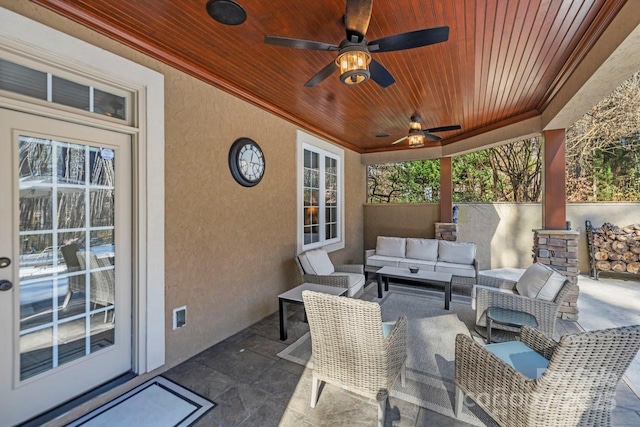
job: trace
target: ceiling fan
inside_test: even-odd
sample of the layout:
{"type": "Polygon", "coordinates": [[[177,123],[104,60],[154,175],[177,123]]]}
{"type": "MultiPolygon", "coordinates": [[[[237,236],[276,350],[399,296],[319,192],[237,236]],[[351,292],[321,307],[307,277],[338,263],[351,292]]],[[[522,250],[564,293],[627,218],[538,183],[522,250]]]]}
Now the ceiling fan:
{"type": "Polygon", "coordinates": [[[317,85],[339,69],[341,82],[348,85],[355,85],[365,82],[370,78],[383,88],[387,87],[395,83],[395,79],[387,69],[376,60],[371,58],[371,53],[390,52],[415,48],[447,41],[449,34],[449,27],[445,26],[419,30],[392,35],[369,42],[364,38],[368,28],[371,15],[373,0],[347,0],[344,21],[346,29],[346,38],[338,45],[300,39],[275,36],[266,36],[264,42],[268,44],[294,48],[329,51],[339,51],[338,57],[326,66],[305,83],[306,88],[317,85]]]}
{"type": "Polygon", "coordinates": [[[441,140],[442,138],[431,133],[443,132],[462,129],[460,125],[454,125],[432,128],[423,130],[421,124],[421,117],[415,115],[411,117],[410,127],[408,133],[408,134],[394,141],[391,145],[397,144],[407,139],[409,140],[409,148],[416,148],[424,146],[424,139],[426,138],[436,142],[441,140]]]}

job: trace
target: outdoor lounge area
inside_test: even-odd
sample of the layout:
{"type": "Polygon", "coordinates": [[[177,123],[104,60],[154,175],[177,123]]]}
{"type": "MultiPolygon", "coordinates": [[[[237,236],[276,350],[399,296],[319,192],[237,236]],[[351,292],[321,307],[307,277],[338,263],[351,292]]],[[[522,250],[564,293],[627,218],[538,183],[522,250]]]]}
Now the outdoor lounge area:
{"type": "MultiPolygon", "coordinates": [[[[286,349],[309,331],[309,325],[304,322],[302,306],[292,304],[289,320],[289,337],[286,342],[279,341],[277,312],[168,371],[164,376],[215,401],[219,405],[198,422],[196,426],[327,426],[375,425],[377,412],[375,400],[365,398],[330,384],[325,384],[315,408],[311,408],[309,403],[312,387],[312,369],[304,366],[306,354],[300,348],[287,355],[286,349]]],[[[596,328],[607,328],[640,320],[638,312],[624,303],[626,299],[640,296],[639,282],[602,278],[597,282],[581,275],[579,283],[585,290],[585,299],[583,316],[589,320],[582,323],[559,320],[556,327],[555,340],[565,334],[573,334],[596,328]],[[625,291],[619,299],[610,297],[614,288],[625,291]],[[612,318],[610,310],[618,310],[618,317],[612,318]],[[608,286],[609,292],[597,291],[608,286]],[[600,299],[600,305],[593,304],[595,299],[600,299]]],[[[457,419],[453,415],[453,379],[451,375],[443,394],[434,383],[424,389],[426,403],[417,405],[410,389],[405,390],[397,383],[389,398],[384,426],[435,426],[495,425],[483,412],[476,410],[457,419]]],[[[615,389],[611,426],[636,426],[640,418],[640,397],[635,394],[640,386],[640,356],[636,356],[633,367],[615,389]]],[[[392,295],[408,294],[412,298],[432,299],[440,316],[443,312],[438,288],[417,290],[412,286],[392,283],[392,295]]],[[[470,307],[470,296],[455,294],[452,307],[470,307]]],[[[362,299],[378,301],[374,282],[370,283],[362,299]]],[[[418,371],[409,367],[407,377],[416,381],[418,371]]],[[[456,333],[452,332],[445,336],[453,341],[456,333]]],[[[441,354],[448,355],[444,346],[438,349],[441,354]]],[[[410,316],[409,323],[420,320],[410,316]]],[[[386,306],[383,302],[383,319],[386,306]]],[[[458,316],[465,318],[462,310],[458,316]]],[[[466,323],[474,323],[471,317],[466,323]]]]}
{"type": "Polygon", "coordinates": [[[292,2],[288,0],[0,0],[0,361],[0,427],[73,427],[98,423],[142,427],[311,425],[316,426],[549,425],[562,418],[569,425],[640,426],[640,366],[636,355],[640,243],[640,0],[336,0],[292,2]],[[545,399],[545,412],[531,397],[545,399]]]}

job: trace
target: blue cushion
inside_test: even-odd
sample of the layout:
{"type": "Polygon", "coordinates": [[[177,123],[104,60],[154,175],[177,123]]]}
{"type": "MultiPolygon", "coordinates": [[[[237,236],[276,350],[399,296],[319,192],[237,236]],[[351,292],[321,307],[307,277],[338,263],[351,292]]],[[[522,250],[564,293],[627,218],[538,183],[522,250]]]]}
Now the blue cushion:
{"type": "Polygon", "coordinates": [[[509,342],[499,343],[486,345],[485,348],[492,353],[519,372],[531,379],[537,379],[541,377],[549,362],[545,357],[530,348],[520,341],[511,341],[509,342]]]}
{"type": "Polygon", "coordinates": [[[394,327],[396,322],[394,321],[392,322],[382,322],[383,334],[384,338],[387,338],[390,334],[394,327]]]}

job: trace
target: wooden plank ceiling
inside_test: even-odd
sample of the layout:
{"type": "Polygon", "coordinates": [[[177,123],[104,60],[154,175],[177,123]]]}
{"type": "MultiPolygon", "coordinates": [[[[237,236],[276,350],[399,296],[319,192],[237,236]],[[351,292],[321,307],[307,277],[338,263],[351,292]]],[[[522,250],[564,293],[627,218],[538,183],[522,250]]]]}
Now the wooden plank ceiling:
{"type": "Polygon", "coordinates": [[[315,87],[304,87],[305,82],[337,56],[337,52],[302,50],[263,44],[265,35],[299,38],[338,44],[345,38],[343,19],[346,1],[238,0],[247,13],[247,19],[242,25],[228,26],[214,21],[206,12],[206,0],[32,0],[37,3],[268,110],[332,141],[361,153],[407,149],[406,142],[391,146],[391,142],[408,133],[410,115],[417,114],[422,117],[423,128],[460,124],[462,130],[439,133],[446,144],[539,114],[623,5],[626,0],[413,0],[375,1],[366,38],[370,40],[408,31],[441,26],[450,26],[448,42],[414,49],[373,55],[397,79],[395,84],[383,89],[372,81],[356,86],[342,85],[337,72],[315,87]],[[380,133],[390,134],[385,138],[375,137],[380,133]]]}

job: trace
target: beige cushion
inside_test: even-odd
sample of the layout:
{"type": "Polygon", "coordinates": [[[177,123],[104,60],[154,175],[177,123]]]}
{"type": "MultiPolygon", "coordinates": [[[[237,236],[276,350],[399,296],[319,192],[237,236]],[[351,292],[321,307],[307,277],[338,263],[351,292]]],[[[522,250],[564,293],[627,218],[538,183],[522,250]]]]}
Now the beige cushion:
{"type": "Polygon", "coordinates": [[[406,238],[406,256],[407,258],[431,261],[437,261],[438,257],[438,240],[432,239],[406,238]]]}
{"type": "Polygon", "coordinates": [[[348,289],[347,296],[352,297],[358,292],[362,289],[365,283],[365,279],[363,274],[355,273],[335,272],[330,275],[335,276],[348,276],[348,289]]]}
{"type": "Polygon", "coordinates": [[[334,267],[326,251],[322,249],[315,249],[303,253],[298,256],[303,269],[306,274],[321,275],[330,275],[335,271],[334,267]]]}
{"type": "Polygon", "coordinates": [[[405,257],[406,245],[406,238],[391,237],[377,236],[376,255],[381,255],[401,258],[405,257]]]}
{"type": "Polygon", "coordinates": [[[460,242],[452,242],[443,240],[439,240],[438,259],[439,261],[443,261],[451,263],[464,264],[473,264],[476,252],[476,247],[474,243],[460,242]]]}
{"type": "Polygon", "coordinates": [[[515,294],[512,290],[487,286],[479,285],[475,285],[472,287],[471,302],[471,306],[474,311],[476,309],[476,305],[477,293],[479,289],[485,289],[491,292],[500,292],[510,294],[515,294]]]}
{"type": "Polygon", "coordinates": [[[535,263],[526,270],[516,285],[516,289],[520,295],[549,301],[553,301],[561,288],[565,280],[564,276],[561,275],[549,267],[539,263],[535,263]]]}

